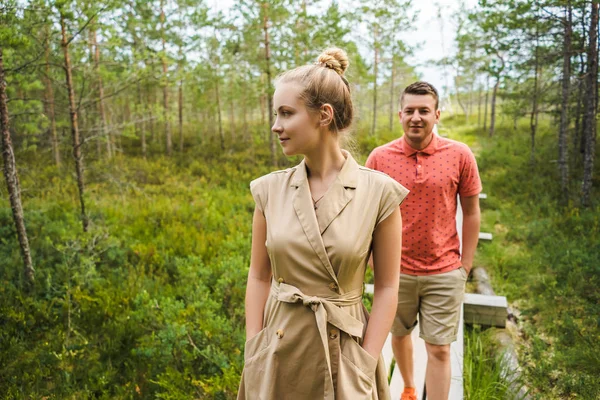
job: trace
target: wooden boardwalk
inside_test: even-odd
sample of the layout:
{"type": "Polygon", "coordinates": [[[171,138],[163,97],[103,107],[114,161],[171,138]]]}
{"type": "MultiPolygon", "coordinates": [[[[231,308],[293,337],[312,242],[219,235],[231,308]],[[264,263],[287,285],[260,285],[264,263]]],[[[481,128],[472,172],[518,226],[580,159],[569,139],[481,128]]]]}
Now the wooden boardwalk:
{"type": "MultiPolygon", "coordinates": [[[[457,341],[451,344],[451,370],[452,377],[449,398],[449,400],[462,400],[464,396],[463,387],[463,360],[464,342],[463,333],[464,329],[463,316],[463,309],[461,306],[461,311],[457,341]]],[[[414,379],[418,395],[420,400],[427,399],[423,395],[425,391],[425,377],[427,361],[427,355],[425,343],[419,336],[419,325],[412,331],[413,347],[414,379]]],[[[390,389],[391,399],[399,399],[404,387],[404,383],[398,367],[394,364],[390,385],[390,389]]],[[[392,335],[389,334],[382,350],[382,354],[384,359],[387,371],[389,371],[394,357],[391,343],[392,335]]],[[[366,284],[365,293],[373,293],[374,289],[372,284],[366,284]]]]}

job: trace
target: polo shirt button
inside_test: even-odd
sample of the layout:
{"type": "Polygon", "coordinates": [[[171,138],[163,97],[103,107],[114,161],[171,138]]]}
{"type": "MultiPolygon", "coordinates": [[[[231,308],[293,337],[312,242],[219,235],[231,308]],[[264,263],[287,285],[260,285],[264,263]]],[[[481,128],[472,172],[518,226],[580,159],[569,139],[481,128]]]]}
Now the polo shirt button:
{"type": "Polygon", "coordinates": [[[330,332],[329,338],[333,340],[338,338],[338,333],[336,329],[331,329],[330,332]]]}
{"type": "Polygon", "coordinates": [[[277,280],[279,284],[284,283],[284,279],[282,278],[280,278],[277,280]]]}
{"type": "Polygon", "coordinates": [[[330,290],[335,291],[337,291],[338,287],[336,283],[335,282],[331,282],[329,285],[330,290]]]}
{"type": "Polygon", "coordinates": [[[283,330],[280,329],[276,331],[276,334],[279,339],[281,339],[284,335],[284,334],[283,330]]]}

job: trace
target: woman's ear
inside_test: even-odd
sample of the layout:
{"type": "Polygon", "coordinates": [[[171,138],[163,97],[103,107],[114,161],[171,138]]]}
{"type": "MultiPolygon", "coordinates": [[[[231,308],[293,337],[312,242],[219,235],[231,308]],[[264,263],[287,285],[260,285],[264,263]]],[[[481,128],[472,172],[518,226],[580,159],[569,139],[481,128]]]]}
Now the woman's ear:
{"type": "Polygon", "coordinates": [[[334,111],[331,105],[327,103],[321,106],[320,111],[320,125],[323,126],[329,126],[333,121],[334,115],[334,111]]]}

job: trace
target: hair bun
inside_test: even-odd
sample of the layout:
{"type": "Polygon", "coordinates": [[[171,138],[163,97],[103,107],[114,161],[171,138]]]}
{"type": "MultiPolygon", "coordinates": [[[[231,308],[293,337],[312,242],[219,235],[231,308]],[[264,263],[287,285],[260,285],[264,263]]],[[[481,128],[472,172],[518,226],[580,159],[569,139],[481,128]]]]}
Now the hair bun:
{"type": "Polygon", "coordinates": [[[329,48],[324,50],[318,58],[317,63],[323,65],[327,68],[331,69],[338,73],[341,76],[343,76],[349,65],[348,57],[345,51],[341,49],[337,48],[329,48]]]}

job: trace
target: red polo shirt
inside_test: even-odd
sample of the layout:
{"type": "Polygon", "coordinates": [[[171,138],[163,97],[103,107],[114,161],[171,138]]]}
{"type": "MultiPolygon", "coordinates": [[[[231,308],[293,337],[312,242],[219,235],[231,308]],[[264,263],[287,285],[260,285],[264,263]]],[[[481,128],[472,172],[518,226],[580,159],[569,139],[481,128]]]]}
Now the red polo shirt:
{"type": "Polygon", "coordinates": [[[409,146],[402,137],[373,150],[367,160],[366,167],[386,173],[411,191],[401,205],[403,228],[403,238],[401,272],[412,275],[440,274],[461,267],[459,238],[456,227],[457,194],[466,197],[478,195],[482,188],[475,158],[468,146],[459,142],[440,137],[434,134],[430,143],[424,150],[417,150],[409,146]]]}

